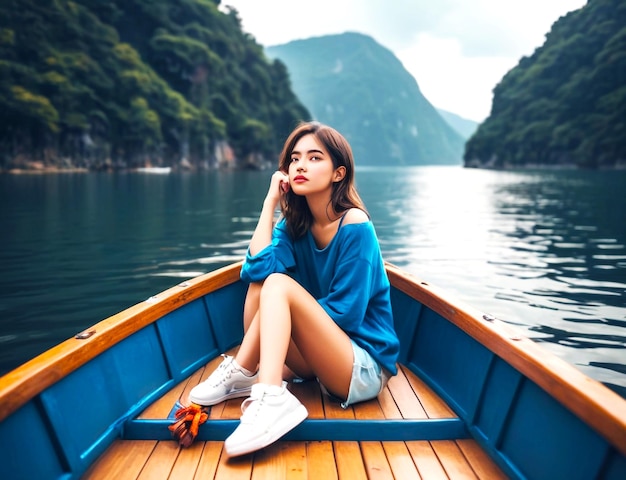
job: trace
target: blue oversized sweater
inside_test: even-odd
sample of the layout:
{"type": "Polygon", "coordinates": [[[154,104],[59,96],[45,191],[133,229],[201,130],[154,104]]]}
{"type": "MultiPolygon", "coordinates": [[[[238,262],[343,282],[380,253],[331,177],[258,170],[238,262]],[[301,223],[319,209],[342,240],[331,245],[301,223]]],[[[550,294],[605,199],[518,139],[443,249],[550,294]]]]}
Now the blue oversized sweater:
{"type": "Polygon", "coordinates": [[[367,351],[394,376],[397,372],[396,364],[399,352],[399,341],[394,329],[390,297],[390,288],[374,227],[370,221],[366,222],[342,225],[330,243],[324,249],[318,249],[310,232],[296,241],[291,240],[284,218],[274,227],[271,244],[253,256],[248,251],[241,273],[241,279],[248,283],[262,281],[272,273],[286,273],[300,283],[320,304],[334,321],[349,335],[352,340],[367,351]]]}

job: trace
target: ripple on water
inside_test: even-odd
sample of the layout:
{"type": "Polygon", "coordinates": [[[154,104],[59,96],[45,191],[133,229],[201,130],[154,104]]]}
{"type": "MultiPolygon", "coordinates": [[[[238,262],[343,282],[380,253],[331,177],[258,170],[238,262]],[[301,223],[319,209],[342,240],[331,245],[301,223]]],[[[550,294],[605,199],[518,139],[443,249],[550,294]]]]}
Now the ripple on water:
{"type": "MultiPolygon", "coordinates": [[[[626,361],[624,339],[626,335],[626,203],[626,172],[503,172],[447,167],[368,168],[356,171],[359,191],[373,220],[385,259],[473,306],[521,328],[553,352],[604,383],[626,387],[626,361]]],[[[172,175],[165,179],[94,175],[27,178],[0,177],[0,224],[13,234],[0,236],[0,289],[2,296],[0,322],[0,367],[7,370],[72,333],[197,274],[207,272],[244,257],[270,179],[267,172],[210,172],[196,176],[172,175]]]]}

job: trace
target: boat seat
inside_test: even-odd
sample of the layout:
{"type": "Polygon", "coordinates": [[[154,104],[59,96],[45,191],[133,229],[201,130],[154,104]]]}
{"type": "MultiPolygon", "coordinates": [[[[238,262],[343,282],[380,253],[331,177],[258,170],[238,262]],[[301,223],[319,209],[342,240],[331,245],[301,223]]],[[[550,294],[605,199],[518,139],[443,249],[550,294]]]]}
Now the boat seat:
{"type": "MultiPolygon", "coordinates": [[[[316,380],[288,384],[288,388],[305,406],[309,413],[308,419],[287,435],[284,439],[303,440],[426,440],[469,437],[464,425],[442,399],[406,367],[399,365],[398,374],[390,379],[387,385],[376,399],[355,404],[344,409],[338,401],[324,394],[316,380]]],[[[189,404],[187,397],[191,388],[206,379],[221,361],[221,357],[217,357],[172,389],[125,426],[125,438],[140,439],[166,439],[169,432],[165,427],[174,421],[176,409],[189,404]]],[[[242,397],[221,403],[209,408],[209,420],[200,429],[198,440],[224,440],[237,426],[241,412],[242,397]]]]}
{"type": "Polygon", "coordinates": [[[290,389],[308,409],[309,417],[280,441],[253,454],[231,459],[222,454],[223,441],[238,424],[242,399],[233,399],[211,407],[207,423],[203,424],[194,444],[188,448],[181,448],[172,440],[168,428],[178,405],[187,403],[187,396],[191,388],[208,377],[221,361],[221,357],[217,357],[166,393],[125,426],[123,438],[114,442],[109,448],[85,474],[84,479],[111,478],[127,479],[134,478],[217,478],[287,478],[361,479],[372,478],[474,478],[497,479],[506,477],[474,440],[470,439],[461,421],[439,396],[407,368],[402,365],[378,398],[343,409],[338,402],[323,394],[315,381],[288,384],[290,389]]]}

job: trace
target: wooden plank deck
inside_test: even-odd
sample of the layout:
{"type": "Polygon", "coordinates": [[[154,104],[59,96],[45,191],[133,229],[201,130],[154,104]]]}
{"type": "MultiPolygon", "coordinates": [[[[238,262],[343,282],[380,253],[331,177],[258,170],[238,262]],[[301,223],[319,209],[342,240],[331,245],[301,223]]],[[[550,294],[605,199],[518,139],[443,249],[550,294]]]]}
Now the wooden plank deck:
{"type": "MultiPolygon", "coordinates": [[[[230,479],[234,478],[257,479],[414,479],[498,479],[506,477],[473,440],[462,439],[427,441],[280,441],[253,454],[230,459],[223,454],[221,441],[196,441],[190,448],[181,449],[175,441],[143,440],[116,440],[84,476],[83,479],[230,479]]],[[[309,419],[391,419],[395,420],[455,418],[455,414],[434,392],[409,370],[401,365],[398,375],[392,378],[378,398],[343,409],[337,402],[322,394],[316,382],[290,383],[289,388],[309,410],[309,419]]],[[[218,357],[174,388],[139,415],[140,419],[166,419],[176,401],[187,403],[187,395],[192,387],[207,377],[222,360],[218,357]]],[[[239,419],[241,399],[234,399],[212,407],[210,411],[210,419],[239,419]]]]}

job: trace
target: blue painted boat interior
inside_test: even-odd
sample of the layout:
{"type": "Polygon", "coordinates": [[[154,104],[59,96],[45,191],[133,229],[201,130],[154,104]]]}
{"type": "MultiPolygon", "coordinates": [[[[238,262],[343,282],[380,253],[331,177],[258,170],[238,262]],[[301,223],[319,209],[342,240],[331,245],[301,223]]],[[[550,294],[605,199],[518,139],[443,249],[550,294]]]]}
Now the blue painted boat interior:
{"type": "MultiPolygon", "coordinates": [[[[626,458],[606,441],[535,384],[449,321],[400,291],[393,290],[392,299],[397,332],[403,341],[400,362],[417,374],[446,401],[460,419],[383,421],[373,421],[307,420],[290,434],[290,440],[330,439],[431,440],[474,437],[511,478],[550,479],[597,479],[622,480],[626,478],[626,458]]],[[[78,479],[115,439],[169,439],[168,420],[139,420],[134,418],[148,405],[213,358],[238,344],[242,336],[242,313],[246,286],[239,281],[179,308],[134,334],[64,378],[24,405],[1,423],[0,479],[78,479]]],[[[222,420],[201,426],[199,440],[223,439],[235,428],[237,421],[222,420]]]]}

